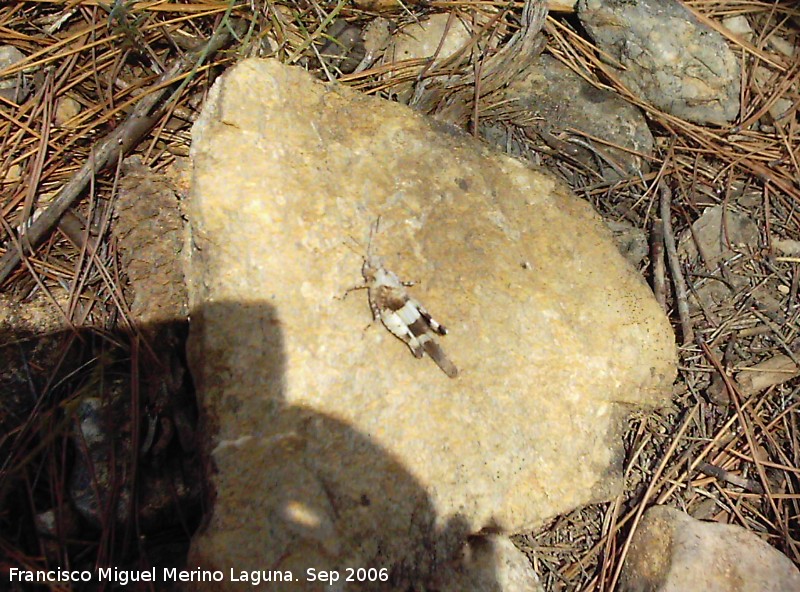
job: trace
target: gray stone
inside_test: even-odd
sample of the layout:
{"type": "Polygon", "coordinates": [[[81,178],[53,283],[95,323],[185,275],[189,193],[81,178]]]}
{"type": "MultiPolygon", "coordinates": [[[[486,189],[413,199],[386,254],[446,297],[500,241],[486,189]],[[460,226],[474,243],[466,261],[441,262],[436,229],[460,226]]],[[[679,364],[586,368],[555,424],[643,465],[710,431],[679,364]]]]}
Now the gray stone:
{"type": "MultiPolygon", "coordinates": [[[[70,309],[70,298],[68,290],[59,286],[52,286],[47,294],[37,289],[24,299],[10,292],[0,294],[0,389],[0,452],[7,457],[20,430],[36,407],[39,397],[33,396],[32,385],[56,384],[67,379],[70,369],[80,366],[82,361],[75,348],[70,347],[70,341],[64,333],[67,329],[62,311],[70,309]]],[[[5,248],[12,248],[8,242],[5,248]]]]}
{"type": "Polygon", "coordinates": [[[800,589],[800,573],[790,559],[752,533],[738,526],[696,520],[683,512],[666,506],[654,506],[647,511],[635,534],[621,574],[620,592],[787,592],[800,589]]]}
{"type": "Polygon", "coordinates": [[[72,437],[74,452],[68,486],[70,502],[85,523],[98,530],[112,523],[119,529],[129,521],[132,499],[136,500],[137,523],[143,536],[179,523],[183,512],[190,512],[198,506],[200,493],[197,483],[201,478],[199,465],[184,457],[173,454],[169,462],[154,463],[151,454],[142,460],[138,468],[139,483],[135,491],[131,481],[122,477],[130,472],[130,460],[133,456],[133,426],[130,411],[131,394],[128,381],[117,377],[103,382],[101,397],[84,396],[75,409],[72,437]]]}
{"type": "MultiPolygon", "coordinates": [[[[740,252],[752,252],[758,248],[760,237],[758,225],[745,214],[721,205],[716,205],[706,209],[700,217],[681,235],[678,246],[678,252],[682,259],[703,264],[709,277],[697,276],[693,281],[693,287],[689,301],[691,311],[705,310],[713,312],[718,306],[727,307],[735,295],[750,286],[750,272],[746,269],[742,270],[737,265],[727,265],[723,276],[715,278],[708,274],[718,274],[721,262],[730,260],[740,252]]],[[[750,294],[758,299],[757,289],[750,294]]]]}
{"type": "MultiPolygon", "coordinates": [[[[194,183],[187,208],[193,246],[187,272],[191,307],[190,364],[212,438],[207,447],[214,464],[215,509],[208,528],[194,540],[188,563],[210,569],[282,569],[300,578],[307,568],[384,567],[392,572],[391,590],[406,581],[421,581],[456,555],[470,532],[526,532],[559,513],[614,495],[621,485],[619,432],[630,409],[665,404],[676,369],[673,331],[643,281],[620,256],[600,218],[553,177],[493,151],[469,137],[399,105],[312,80],[304,71],[267,60],[246,60],[216,82],[193,132],[194,183]],[[450,380],[428,359],[415,359],[405,345],[372,320],[365,293],[345,291],[359,283],[372,225],[381,216],[370,249],[402,278],[418,282],[409,289],[450,332],[439,341],[461,373],[450,380]]],[[[307,582],[298,589],[325,589],[319,582],[307,582]]]]}
{"type": "MultiPolygon", "coordinates": [[[[771,103],[768,112],[769,115],[760,118],[760,122],[767,125],[773,124],[788,125],[794,118],[786,116],[792,114],[792,109],[794,101],[784,97],[779,97],[771,103]]],[[[783,82],[785,75],[779,72],[775,72],[764,66],[759,65],[754,68],[753,76],[754,82],[761,93],[765,95],[769,95],[773,93],[775,88],[783,82]]]]}
{"type": "Polygon", "coordinates": [[[693,259],[700,255],[710,270],[714,269],[720,262],[735,255],[736,251],[757,249],[760,239],[758,224],[745,214],[721,205],[708,207],[692,225],[692,229],[684,232],[679,241],[679,253],[689,259],[693,259]]]}
{"type": "MultiPolygon", "coordinates": [[[[25,84],[22,72],[17,73],[9,76],[4,76],[0,78],[0,95],[6,99],[13,102],[21,102],[29,92],[25,84]]],[[[25,54],[14,46],[8,45],[0,46],[0,73],[9,68],[26,58],[25,54]]]]}
{"type": "Polygon", "coordinates": [[[76,407],[72,435],[73,447],[77,453],[77,458],[71,470],[68,488],[70,500],[81,517],[97,530],[109,519],[113,524],[122,525],[130,514],[133,486],[128,482],[119,482],[119,475],[125,474],[131,453],[131,425],[128,409],[121,402],[130,400],[131,394],[126,382],[119,378],[107,387],[104,398],[96,397],[84,397],[76,407]],[[113,431],[107,428],[113,424],[113,431]]]}
{"type": "Polygon", "coordinates": [[[649,166],[645,157],[652,155],[655,141],[640,110],[613,93],[595,88],[554,58],[543,55],[526,69],[526,75],[512,81],[503,93],[502,104],[514,113],[513,122],[522,124],[525,120],[532,121],[528,128],[545,138],[556,137],[565,147],[551,146],[558,152],[567,151],[590,168],[597,170],[605,178],[612,181],[642,172],[649,172],[649,166]],[[589,137],[596,137],[610,144],[595,142],[589,137]],[[617,144],[621,149],[610,147],[617,144]]]}
{"type": "Polygon", "coordinates": [[[738,60],[721,35],[701,23],[677,0],[638,0],[630,2],[615,0],[580,0],[578,4],[579,18],[599,47],[620,64],[625,69],[616,69],[617,76],[633,93],[670,114],[700,123],[726,124],[738,116],[739,106],[740,72],[738,60]]]}

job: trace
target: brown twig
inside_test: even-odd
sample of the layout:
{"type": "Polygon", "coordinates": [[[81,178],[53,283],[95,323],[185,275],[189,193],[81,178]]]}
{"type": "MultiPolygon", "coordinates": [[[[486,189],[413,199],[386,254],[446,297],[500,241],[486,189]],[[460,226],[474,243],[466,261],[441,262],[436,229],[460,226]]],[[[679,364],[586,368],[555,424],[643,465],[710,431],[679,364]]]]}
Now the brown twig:
{"type": "Polygon", "coordinates": [[[763,494],[764,490],[758,482],[740,476],[725,469],[703,461],[698,464],[697,469],[702,472],[715,478],[732,484],[753,493],[763,494]]]}
{"type": "Polygon", "coordinates": [[[682,331],[683,345],[690,343],[694,340],[694,332],[689,311],[687,286],[681,269],[674,235],[671,222],[671,205],[672,195],[664,180],[659,180],[660,197],[660,209],[663,225],[664,243],[675,290],[675,295],[682,331]]]}
{"type": "Polygon", "coordinates": [[[654,295],[661,308],[666,312],[668,311],[666,299],[666,280],[664,250],[664,236],[663,223],[660,218],[655,218],[651,226],[650,248],[651,252],[651,265],[653,288],[654,295]]]}

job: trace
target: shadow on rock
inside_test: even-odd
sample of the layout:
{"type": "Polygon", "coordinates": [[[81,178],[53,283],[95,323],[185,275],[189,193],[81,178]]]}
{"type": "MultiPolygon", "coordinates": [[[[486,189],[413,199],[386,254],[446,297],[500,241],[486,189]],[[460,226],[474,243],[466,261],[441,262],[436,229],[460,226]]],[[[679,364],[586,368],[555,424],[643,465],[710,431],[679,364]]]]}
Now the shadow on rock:
{"type": "MultiPolygon", "coordinates": [[[[320,410],[286,404],[287,384],[281,325],[275,309],[265,304],[222,303],[193,313],[189,354],[192,377],[185,373],[182,351],[185,324],[178,322],[148,327],[140,333],[161,338],[162,346],[145,345],[129,334],[93,330],[37,332],[6,330],[0,337],[4,401],[0,423],[0,536],[19,554],[9,564],[28,569],[95,569],[99,566],[138,571],[156,568],[162,584],[170,585],[161,568],[187,565],[187,574],[219,569],[224,579],[213,587],[201,582],[196,589],[239,589],[243,580],[278,589],[343,589],[414,590],[431,582],[435,572],[456,558],[470,533],[460,516],[440,516],[422,484],[384,447],[371,436],[320,410]],[[184,560],[189,541],[204,514],[203,527],[193,540],[188,562],[184,560]],[[208,331],[207,318],[214,318],[213,329],[229,333],[224,340],[208,331]],[[194,400],[195,383],[202,402],[199,425],[194,400]],[[177,351],[164,350],[163,343],[179,343],[177,351]],[[296,584],[286,584],[287,572],[296,584]]],[[[370,405],[381,405],[379,392],[370,405]]]]}
{"type": "MultiPolygon", "coordinates": [[[[211,481],[216,497],[208,524],[194,541],[188,564],[225,574],[217,589],[232,589],[231,578],[273,580],[275,589],[286,589],[287,578],[297,583],[288,589],[330,589],[330,578],[338,578],[339,589],[419,590],[436,570],[455,558],[468,536],[466,522],[458,516],[440,517],[426,490],[386,448],[344,422],[319,410],[286,404],[286,388],[304,388],[301,384],[287,384],[281,321],[273,306],[218,303],[194,315],[188,355],[204,403],[206,423],[214,427],[206,441],[207,452],[216,471],[211,481]]],[[[380,393],[376,393],[371,405],[380,405],[380,393]]],[[[204,582],[197,589],[208,589],[204,582]]]]}

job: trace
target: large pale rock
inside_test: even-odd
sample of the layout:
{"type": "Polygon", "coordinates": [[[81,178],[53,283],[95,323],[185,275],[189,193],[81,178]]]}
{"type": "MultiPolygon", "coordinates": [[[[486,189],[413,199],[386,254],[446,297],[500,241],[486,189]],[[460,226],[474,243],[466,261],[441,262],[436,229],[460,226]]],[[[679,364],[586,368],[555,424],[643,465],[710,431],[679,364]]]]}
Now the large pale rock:
{"type": "Polygon", "coordinates": [[[665,506],[655,506],[648,510],[632,541],[632,546],[623,568],[620,588],[621,592],[783,592],[800,590],[800,573],[790,559],[752,533],[738,526],[699,521],[681,511],[665,506]]]}
{"type": "Polygon", "coordinates": [[[553,178],[481,146],[478,142],[400,106],[312,80],[305,72],[270,61],[248,60],[231,69],[214,87],[193,133],[194,184],[188,209],[193,247],[188,273],[192,314],[190,362],[212,434],[215,505],[209,527],[194,540],[188,565],[215,568],[289,570],[294,578],[304,578],[306,569],[387,568],[393,580],[375,585],[395,589],[402,581],[423,579],[458,553],[468,532],[525,532],[560,512],[615,494],[620,483],[618,434],[631,407],[663,404],[676,371],[673,333],[644,283],[622,259],[599,218],[553,178]],[[415,359],[404,344],[373,322],[364,291],[344,293],[358,283],[367,246],[401,277],[418,282],[410,290],[450,331],[440,342],[461,373],[449,379],[428,359],[415,359]],[[370,228],[380,215],[380,226],[369,245],[370,228]]]}

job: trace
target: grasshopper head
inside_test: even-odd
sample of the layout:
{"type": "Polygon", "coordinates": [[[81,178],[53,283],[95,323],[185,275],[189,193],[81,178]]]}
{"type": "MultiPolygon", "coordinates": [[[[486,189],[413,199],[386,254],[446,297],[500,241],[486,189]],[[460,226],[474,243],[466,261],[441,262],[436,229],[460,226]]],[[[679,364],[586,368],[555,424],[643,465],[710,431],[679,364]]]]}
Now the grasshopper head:
{"type": "Polygon", "coordinates": [[[383,269],[383,263],[379,257],[372,255],[368,255],[364,260],[362,267],[362,274],[366,281],[370,282],[374,280],[381,269],[383,269]]]}

